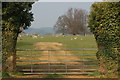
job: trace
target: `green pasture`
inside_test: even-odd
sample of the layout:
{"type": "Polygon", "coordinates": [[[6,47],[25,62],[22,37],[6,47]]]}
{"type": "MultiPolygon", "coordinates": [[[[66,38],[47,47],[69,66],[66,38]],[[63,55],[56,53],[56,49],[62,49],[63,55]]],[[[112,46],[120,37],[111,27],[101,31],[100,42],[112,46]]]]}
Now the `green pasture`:
{"type": "Polygon", "coordinates": [[[73,49],[88,48],[97,48],[95,40],[93,35],[82,36],[78,35],[79,36],[75,35],[68,35],[64,36],[60,35],[61,36],[46,35],[41,35],[40,37],[39,35],[37,39],[34,39],[30,36],[26,36],[18,37],[17,45],[17,49],[34,49],[34,46],[33,45],[37,42],[58,42],[63,44],[63,47],[61,48],[66,49],[73,49]],[[77,37],[77,39],[72,40],[70,40],[74,38],[77,37]],[[41,38],[42,37],[44,38],[41,38]]]}

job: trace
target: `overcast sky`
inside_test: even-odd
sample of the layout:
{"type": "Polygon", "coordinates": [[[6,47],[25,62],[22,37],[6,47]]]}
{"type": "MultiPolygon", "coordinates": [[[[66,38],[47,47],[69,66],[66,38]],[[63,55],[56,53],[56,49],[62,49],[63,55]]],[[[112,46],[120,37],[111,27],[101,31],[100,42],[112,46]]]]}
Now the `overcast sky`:
{"type": "Polygon", "coordinates": [[[82,2],[75,2],[76,1],[78,0],[74,0],[74,2],[71,2],[69,1],[73,1],[71,0],[68,1],[70,2],[66,1],[68,0],[63,0],[67,2],[56,2],[58,1],[60,0],[56,0],[56,1],[55,3],[54,0],[51,0],[51,2],[47,2],[48,0],[40,0],[40,2],[37,2],[33,4],[32,13],[33,11],[34,17],[34,23],[33,21],[31,27],[33,28],[48,27],[53,27],[57,20],[59,16],[63,15],[63,13],[64,15],[66,11],[67,13],[68,8],[79,8],[84,9],[89,12],[90,11],[90,7],[94,1],[102,1],[100,0],[89,0],[89,2],[84,2],[87,0],[85,0],[82,2]],[[45,2],[43,1],[47,1],[45,2]]]}

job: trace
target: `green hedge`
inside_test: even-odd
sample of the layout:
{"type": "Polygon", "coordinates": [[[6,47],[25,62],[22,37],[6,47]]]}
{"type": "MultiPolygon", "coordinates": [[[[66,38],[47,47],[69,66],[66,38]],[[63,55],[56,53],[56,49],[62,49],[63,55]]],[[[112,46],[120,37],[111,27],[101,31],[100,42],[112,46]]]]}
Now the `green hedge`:
{"type": "Polygon", "coordinates": [[[94,34],[98,47],[97,57],[99,61],[101,72],[105,73],[108,72],[115,73],[115,74],[120,71],[119,62],[120,64],[119,56],[120,58],[120,2],[97,2],[92,5],[91,10],[89,17],[89,27],[92,33],[94,34]],[[103,68],[103,72],[102,70],[103,68]]]}

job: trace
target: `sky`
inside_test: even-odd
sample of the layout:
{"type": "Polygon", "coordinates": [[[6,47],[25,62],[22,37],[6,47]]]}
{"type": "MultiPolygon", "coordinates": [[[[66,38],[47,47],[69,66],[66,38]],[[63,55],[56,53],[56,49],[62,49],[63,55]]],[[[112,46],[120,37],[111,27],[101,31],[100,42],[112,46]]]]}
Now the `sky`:
{"type": "Polygon", "coordinates": [[[33,4],[33,7],[31,11],[33,12],[34,21],[33,21],[31,26],[29,27],[33,28],[37,28],[48,27],[53,27],[55,24],[59,16],[60,16],[66,13],[69,8],[80,8],[85,10],[89,12],[90,10],[90,6],[91,6],[93,2],[98,1],[102,1],[100,0],[84,0],[80,2],[80,0],[63,0],[59,1],[61,0],[58,0],[54,1],[56,0],[51,0],[51,2],[47,0],[41,0],[33,4]],[[90,2],[85,2],[88,1],[90,2]]]}

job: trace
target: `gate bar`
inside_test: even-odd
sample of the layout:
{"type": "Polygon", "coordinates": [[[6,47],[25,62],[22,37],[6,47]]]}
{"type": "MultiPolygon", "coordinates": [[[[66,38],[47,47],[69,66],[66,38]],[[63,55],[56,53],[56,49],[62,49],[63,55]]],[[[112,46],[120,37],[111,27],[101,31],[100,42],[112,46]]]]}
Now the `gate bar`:
{"type": "Polygon", "coordinates": [[[77,51],[82,50],[98,50],[96,49],[91,49],[93,48],[89,49],[83,49],[85,48],[81,49],[17,49],[17,51],[75,51],[79,50],[77,51]]]}
{"type": "MultiPolygon", "coordinates": [[[[69,71],[78,71],[78,70],[82,71],[86,70],[87,71],[94,71],[98,69],[67,69],[69,71]]],[[[48,71],[49,69],[33,69],[33,71],[48,71]]],[[[50,71],[59,70],[66,71],[66,69],[51,69],[50,70],[50,71]]],[[[31,69],[20,69],[23,71],[31,71],[31,69]]]]}
{"type": "MultiPolygon", "coordinates": [[[[50,56],[48,55],[16,55],[19,57],[35,57],[46,56],[50,56]]],[[[97,56],[95,55],[50,55],[53,56],[97,56]]]]}
{"type": "Polygon", "coordinates": [[[98,61],[96,60],[17,60],[17,62],[72,62],[70,61],[77,62],[85,62],[94,61],[98,61]]]}
{"type": "Polygon", "coordinates": [[[25,74],[29,74],[27,75],[32,74],[94,74],[91,72],[71,72],[67,73],[23,73],[25,74]]]}
{"type": "MultiPolygon", "coordinates": [[[[66,65],[69,66],[99,66],[97,65],[66,65]]],[[[30,67],[32,65],[17,65],[17,67],[30,67]]],[[[46,65],[33,65],[33,67],[37,67],[44,66],[42,67],[47,66],[49,65],[46,65]]],[[[51,66],[66,66],[64,65],[50,65],[51,66]]]]}

